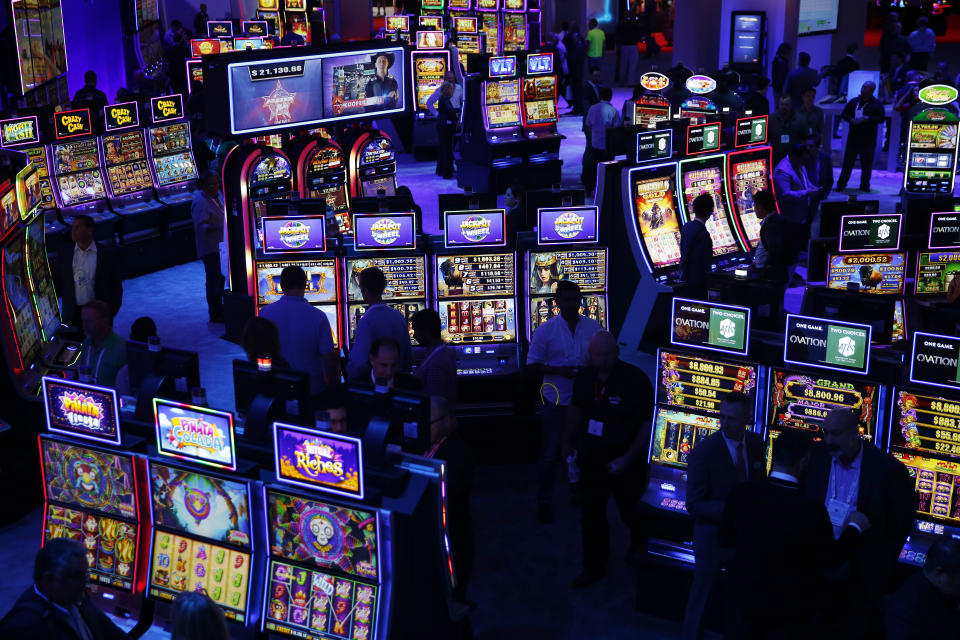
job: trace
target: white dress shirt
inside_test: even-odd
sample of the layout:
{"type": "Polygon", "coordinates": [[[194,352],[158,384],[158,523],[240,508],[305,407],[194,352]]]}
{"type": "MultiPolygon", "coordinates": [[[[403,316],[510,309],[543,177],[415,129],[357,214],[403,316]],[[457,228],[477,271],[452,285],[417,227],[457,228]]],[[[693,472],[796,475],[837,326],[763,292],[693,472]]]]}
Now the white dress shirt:
{"type": "Polygon", "coordinates": [[[95,240],[84,250],[75,244],[72,260],[72,267],[75,291],[75,302],[78,307],[85,305],[95,300],[95,289],[94,284],[95,280],[97,257],[97,246],[95,240]]]}
{"type": "MultiPolygon", "coordinates": [[[[603,329],[597,321],[580,315],[573,334],[571,334],[568,323],[561,315],[556,315],[538,327],[533,334],[527,358],[528,364],[539,364],[558,367],[582,367],[587,365],[589,356],[589,343],[593,336],[603,329]]],[[[544,385],[543,398],[546,403],[568,406],[571,400],[573,389],[573,378],[548,373],[543,380],[544,385]]]]}
{"type": "MultiPolygon", "coordinates": [[[[825,503],[830,513],[831,503],[835,501],[846,505],[847,515],[857,509],[859,486],[859,481],[863,452],[863,445],[861,444],[859,452],[849,465],[845,465],[836,458],[832,458],[831,467],[825,503]]],[[[839,539],[844,527],[842,522],[838,523],[832,519],[835,538],[839,539]]]]}

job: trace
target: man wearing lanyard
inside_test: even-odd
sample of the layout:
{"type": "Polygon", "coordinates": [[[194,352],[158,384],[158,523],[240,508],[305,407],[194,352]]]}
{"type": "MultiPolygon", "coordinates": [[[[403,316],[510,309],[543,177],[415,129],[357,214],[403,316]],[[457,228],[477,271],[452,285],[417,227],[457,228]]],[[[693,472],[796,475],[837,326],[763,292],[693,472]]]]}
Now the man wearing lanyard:
{"type": "Polygon", "coordinates": [[[56,268],[54,272],[54,285],[62,300],[62,316],[65,322],[79,325],[81,321],[80,314],[82,307],[93,300],[102,300],[106,302],[112,315],[116,315],[122,303],[122,284],[115,247],[99,244],[94,240],[95,222],[88,215],[76,215],[71,225],[71,236],[73,243],[63,243],[57,251],[56,268]]]}
{"type": "Polygon", "coordinates": [[[358,322],[353,345],[350,350],[347,368],[348,379],[366,380],[369,376],[369,356],[372,344],[377,338],[392,337],[400,349],[400,371],[410,372],[412,364],[412,354],[408,324],[402,313],[394,308],[384,304],[382,298],[386,285],[386,279],[382,271],[376,267],[368,267],[359,274],[358,281],[361,295],[367,309],[358,322]]]}
{"type": "Polygon", "coordinates": [[[822,422],[823,444],[815,447],[803,488],[806,495],[825,504],[832,524],[835,537],[839,538],[851,515],[860,511],[869,523],[869,529],[864,533],[862,542],[847,560],[842,577],[833,584],[834,592],[842,597],[833,598],[834,602],[842,602],[842,610],[832,612],[829,623],[835,631],[849,638],[880,637],[881,633],[871,634],[881,618],[875,609],[888,590],[901,550],[912,525],[915,504],[914,483],[903,464],[877,447],[862,441],[858,414],[848,409],[833,409],[822,422]]]}
{"type": "Polygon", "coordinates": [[[643,478],[643,465],[638,463],[649,436],[649,422],[637,417],[649,415],[654,402],[653,388],[645,374],[618,359],[619,349],[615,338],[609,331],[595,333],[589,344],[590,365],[576,375],[571,402],[567,412],[564,453],[569,454],[578,445],[577,462],[580,468],[581,498],[581,535],[583,554],[583,569],[573,582],[573,588],[583,588],[601,579],[609,553],[609,532],[606,513],[608,500],[612,493],[623,521],[630,529],[631,545],[627,560],[635,560],[643,552],[646,541],[645,524],[636,509],[643,478]]]}
{"type": "Polygon", "coordinates": [[[875,83],[867,82],[862,85],[860,94],[846,104],[841,114],[842,119],[849,123],[850,128],[844,153],[841,172],[836,185],[838,191],[844,190],[851,175],[855,161],[859,156],[861,169],[860,188],[862,192],[869,193],[873,162],[877,143],[878,127],[884,120],[884,108],[881,102],[874,97],[875,83]]]}
{"type": "Polygon", "coordinates": [[[87,372],[88,381],[108,387],[115,387],[117,373],[126,363],[126,342],[113,329],[113,317],[107,304],[101,301],[93,301],[82,308],[82,325],[86,337],[81,346],[81,350],[78,360],[78,366],[87,372]]]}
{"type": "Polygon", "coordinates": [[[541,439],[538,466],[538,520],[545,524],[554,523],[553,496],[558,464],[560,457],[565,414],[573,393],[573,380],[579,369],[587,363],[589,342],[601,328],[599,323],[578,313],[582,303],[579,285],[567,280],[557,282],[555,301],[561,313],[538,327],[533,334],[527,358],[528,369],[543,376],[541,391],[541,439]]]}

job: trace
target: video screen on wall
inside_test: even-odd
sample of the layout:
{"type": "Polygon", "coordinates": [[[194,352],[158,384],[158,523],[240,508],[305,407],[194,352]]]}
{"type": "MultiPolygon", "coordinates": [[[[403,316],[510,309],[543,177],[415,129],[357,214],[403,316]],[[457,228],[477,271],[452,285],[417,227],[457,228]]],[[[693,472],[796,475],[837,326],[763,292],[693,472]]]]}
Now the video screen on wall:
{"type": "Polygon", "coordinates": [[[67,72],[67,64],[63,20],[60,0],[48,0],[42,3],[35,0],[13,0],[12,5],[14,34],[19,58],[20,80],[21,91],[25,93],[67,72]]]}
{"type": "Polygon", "coordinates": [[[836,31],[838,27],[838,13],[840,0],[799,0],[799,16],[798,35],[802,36],[820,33],[836,31]]]}

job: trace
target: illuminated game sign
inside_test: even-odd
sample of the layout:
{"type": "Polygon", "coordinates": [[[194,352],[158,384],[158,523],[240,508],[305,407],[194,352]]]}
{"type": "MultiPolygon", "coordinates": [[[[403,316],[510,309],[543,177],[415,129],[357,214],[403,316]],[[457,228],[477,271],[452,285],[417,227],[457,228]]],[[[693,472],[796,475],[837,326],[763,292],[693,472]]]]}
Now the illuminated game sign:
{"type": "Polygon", "coordinates": [[[800,429],[821,437],[821,423],[832,410],[841,409],[853,411],[857,415],[860,435],[868,440],[873,440],[879,406],[877,386],[865,382],[832,377],[828,375],[812,374],[771,368],[768,390],[768,423],[771,427],[800,429]]]}
{"type": "Polygon", "coordinates": [[[415,213],[398,213],[396,214],[357,214],[353,216],[354,242],[356,250],[385,250],[410,249],[415,248],[415,213]]]}
{"type": "Polygon", "coordinates": [[[952,212],[944,213],[931,213],[931,220],[928,245],[929,249],[947,249],[960,248],[960,213],[952,212]]]}
{"type": "Polygon", "coordinates": [[[960,389],[960,338],[919,332],[915,332],[913,346],[911,353],[911,369],[909,378],[912,382],[954,389],[960,389]]]}
{"type": "Polygon", "coordinates": [[[285,217],[262,217],[262,226],[264,238],[263,254],[300,253],[323,253],[326,249],[326,220],[324,216],[289,216],[285,217]]]}
{"type": "Polygon", "coordinates": [[[693,125],[688,126],[686,151],[687,155],[692,155],[714,151],[720,148],[721,132],[721,123],[716,123],[693,125]]]}
{"type": "Polygon", "coordinates": [[[532,53],[527,55],[527,74],[530,75],[553,73],[554,68],[553,57],[553,53],[532,53]]]}
{"type": "Polygon", "coordinates": [[[488,74],[490,78],[501,77],[511,77],[517,74],[517,60],[516,56],[512,56],[498,57],[494,56],[489,59],[488,66],[488,74]]]}
{"type": "Polygon", "coordinates": [[[207,21],[207,35],[212,38],[226,38],[233,37],[233,25],[231,21],[207,21]]]}
{"type": "Polygon", "coordinates": [[[908,390],[900,389],[895,395],[893,420],[891,424],[890,445],[915,452],[943,454],[960,459],[960,403],[955,399],[924,395],[908,390]]]}
{"type": "Polygon", "coordinates": [[[31,117],[15,118],[0,121],[0,147],[7,147],[25,144],[30,144],[39,142],[39,134],[37,116],[29,116],[31,117]]]}
{"type": "Polygon", "coordinates": [[[754,365],[711,360],[687,354],[660,351],[657,386],[657,403],[679,407],[695,409],[715,414],[718,412],[724,397],[731,392],[740,392],[754,398],[757,384],[757,369],[754,365]]]}
{"type": "Polygon", "coordinates": [[[90,112],[89,108],[79,109],[54,113],[55,134],[57,140],[92,134],[92,128],[90,112]]]}
{"type": "Polygon", "coordinates": [[[694,75],[686,80],[685,86],[688,91],[695,94],[708,94],[716,89],[716,81],[711,77],[703,75],[694,75]]]}
{"type": "Polygon", "coordinates": [[[865,254],[831,255],[829,259],[828,274],[828,288],[847,290],[851,284],[855,284],[862,292],[878,294],[899,294],[903,292],[905,277],[906,253],[863,253],[865,254]]]}
{"type": "Polygon", "coordinates": [[[193,58],[199,58],[204,55],[219,54],[221,51],[221,41],[216,38],[206,38],[202,39],[192,39],[190,43],[191,45],[191,54],[193,58]]]}
{"type": "Polygon", "coordinates": [[[594,206],[575,207],[543,208],[538,209],[538,245],[594,243],[598,241],[598,207],[594,206]]]}
{"type": "Polygon", "coordinates": [[[268,27],[266,21],[241,21],[241,31],[249,36],[260,37],[264,37],[268,35],[268,27]]]}
{"type": "Polygon", "coordinates": [[[669,78],[663,74],[656,72],[649,72],[643,74],[640,79],[640,83],[643,88],[649,91],[661,91],[669,86],[670,82],[669,78]]]}
{"type": "Polygon", "coordinates": [[[454,18],[455,28],[458,34],[475,34],[478,30],[478,20],[476,17],[458,16],[454,18]]]}
{"type": "Polygon", "coordinates": [[[839,241],[839,252],[850,252],[870,250],[889,250],[894,251],[899,248],[902,222],[902,214],[884,214],[880,215],[850,215],[841,217],[841,233],[839,241]]]}
{"type": "Polygon", "coordinates": [[[179,93],[173,95],[151,98],[151,110],[152,120],[154,124],[172,120],[182,119],[184,115],[182,97],[179,93]]]}
{"type": "Polygon", "coordinates": [[[638,163],[659,160],[668,160],[672,155],[672,148],[673,132],[670,128],[665,130],[641,132],[637,134],[635,161],[638,163]]]}
{"type": "Polygon", "coordinates": [[[869,369],[869,360],[872,330],[869,325],[859,324],[787,314],[783,361],[790,364],[866,374],[869,369]]]}
{"type": "Polygon", "coordinates": [[[445,248],[462,246],[483,247],[505,246],[506,242],[505,233],[505,209],[492,209],[490,210],[451,211],[444,212],[444,222],[445,248]]]}
{"type": "Polygon", "coordinates": [[[53,377],[43,376],[42,387],[48,431],[114,444],[121,444],[117,396],[116,390],[53,377]]]}
{"type": "Polygon", "coordinates": [[[279,481],[327,493],[359,499],[364,497],[362,457],[362,445],[359,439],[329,432],[321,432],[280,423],[274,423],[275,470],[279,481]]]}
{"type": "Polygon", "coordinates": [[[445,43],[443,31],[437,30],[435,31],[418,31],[416,43],[417,49],[443,49],[445,43]]]}
{"type": "Polygon", "coordinates": [[[233,414],[157,398],[153,400],[158,450],[160,454],[192,461],[208,466],[236,470],[236,461],[234,446],[233,414]]]}
{"type": "Polygon", "coordinates": [[[919,90],[918,96],[920,101],[928,105],[939,106],[949,104],[957,100],[958,94],[958,90],[953,86],[941,84],[927,86],[919,90]]]}
{"type": "Polygon", "coordinates": [[[917,294],[945,294],[949,291],[952,281],[960,275],[960,251],[952,252],[922,252],[918,253],[916,284],[915,290],[917,294]]]}
{"type": "Polygon", "coordinates": [[[670,121],[670,112],[671,106],[668,100],[655,93],[651,93],[642,96],[633,102],[632,117],[632,125],[647,128],[660,122],[670,121]]]}
{"type": "Polygon", "coordinates": [[[735,138],[735,147],[737,148],[760,144],[765,144],[767,140],[768,115],[738,119],[736,123],[735,138]]]}
{"type": "Polygon", "coordinates": [[[130,127],[135,127],[139,125],[138,105],[136,101],[105,106],[104,109],[105,127],[107,131],[112,131],[130,127]]]}
{"type": "Polygon", "coordinates": [[[386,17],[386,30],[390,32],[400,31],[407,32],[410,30],[409,19],[409,15],[395,15],[386,17]]]}
{"type": "Polygon", "coordinates": [[[670,341],[673,344],[742,355],[747,355],[750,324],[750,309],[746,307],[739,307],[681,298],[673,298],[670,341]]]}

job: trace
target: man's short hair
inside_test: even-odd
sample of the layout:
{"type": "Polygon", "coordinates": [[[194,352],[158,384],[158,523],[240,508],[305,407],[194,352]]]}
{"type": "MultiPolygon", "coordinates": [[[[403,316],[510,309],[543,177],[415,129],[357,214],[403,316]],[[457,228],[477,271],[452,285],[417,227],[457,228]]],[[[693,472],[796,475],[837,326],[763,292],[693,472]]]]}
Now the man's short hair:
{"type": "Polygon", "coordinates": [[[859,432],[859,415],[853,410],[848,408],[838,407],[830,410],[824,419],[832,422],[838,422],[843,425],[849,430],[855,431],[859,432]]]}
{"type": "Polygon", "coordinates": [[[713,213],[715,208],[715,204],[712,196],[707,193],[702,193],[694,199],[693,204],[694,213],[696,217],[702,219],[709,218],[713,213]]]}
{"type": "Polygon", "coordinates": [[[556,293],[558,295],[565,292],[569,292],[578,296],[582,293],[577,283],[570,280],[561,280],[557,282],[556,293]]]}
{"type": "Polygon", "coordinates": [[[757,203],[766,211],[772,213],[776,211],[776,201],[773,192],[767,188],[754,193],[753,200],[756,206],[757,203]]]}
{"type": "Polygon", "coordinates": [[[411,323],[414,330],[423,330],[430,336],[438,339],[441,335],[441,322],[439,314],[435,310],[427,309],[421,309],[414,314],[411,318],[411,323]]]}
{"type": "Polygon", "coordinates": [[[347,391],[343,385],[338,384],[330,386],[317,396],[317,406],[322,410],[338,409],[347,407],[347,391]]]}
{"type": "Polygon", "coordinates": [[[801,95],[805,95],[809,92],[814,92],[812,93],[816,94],[816,88],[812,86],[808,86],[808,87],[804,89],[801,95]]]}
{"type": "Polygon", "coordinates": [[[611,101],[613,93],[611,87],[599,87],[599,91],[598,93],[600,100],[605,101],[611,101]]]}
{"type": "Polygon", "coordinates": [[[798,63],[802,66],[809,66],[811,59],[809,53],[805,52],[800,52],[798,56],[798,63]]]}
{"type": "Polygon", "coordinates": [[[761,77],[756,80],[756,85],[758,90],[764,90],[768,87],[770,83],[770,79],[765,77],[761,77]]]}
{"type": "Polygon", "coordinates": [[[588,25],[589,29],[593,29],[598,27],[598,23],[597,19],[593,18],[591,18],[588,23],[588,25]]]}
{"type": "Polygon", "coordinates": [[[393,337],[385,336],[374,339],[372,343],[369,352],[369,356],[377,358],[382,348],[387,348],[394,349],[399,355],[400,347],[397,341],[393,337]]]}
{"type": "Polygon", "coordinates": [[[811,438],[807,434],[795,429],[786,429],[778,435],[776,439],[772,441],[772,459],[774,467],[793,467],[803,459],[810,451],[812,444],[811,438]]]}
{"type": "Polygon", "coordinates": [[[46,542],[35,557],[33,577],[35,583],[39,582],[46,573],[58,574],[74,561],[81,560],[86,565],[86,555],[83,547],[79,542],[66,538],[56,538],[46,542]]]}
{"type": "Polygon", "coordinates": [[[97,75],[95,71],[91,70],[87,70],[84,75],[84,79],[85,83],[96,83],[97,79],[97,75]]]}
{"type": "Polygon", "coordinates": [[[855,43],[850,43],[846,48],[846,50],[847,54],[851,54],[856,52],[859,48],[858,44],[854,42],[855,43]]]}
{"type": "Polygon", "coordinates": [[[85,214],[80,214],[73,217],[74,221],[78,221],[82,223],[87,229],[91,230],[95,229],[95,223],[94,219],[90,216],[85,214]]]}
{"type": "Polygon", "coordinates": [[[940,569],[948,573],[953,574],[960,572],[960,540],[949,538],[944,538],[937,541],[928,549],[924,565],[924,570],[940,569]]]}
{"type": "Polygon", "coordinates": [[[721,405],[739,405],[741,408],[752,409],[752,402],[750,397],[743,393],[738,391],[731,391],[724,396],[721,402],[721,405]]]}
{"type": "Polygon", "coordinates": [[[377,295],[382,295],[386,287],[386,279],[381,269],[377,267],[368,267],[359,274],[358,280],[361,290],[366,290],[377,295]]]}
{"type": "Polygon", "coordinates": [[[83,306],[83,309],[90,309],[97,313],[97,315],[110,321],[112,326],[113,314],[108,304],[101,300],[94,300],[83,306]]]}
{"type": "Polygon", "coordinates": [[[282,270],[281,274],[280,283],[281,287],[284,292],[288,291],[301,290],[306,288],[307,278],[303,269],[297,265],[288,265],[282,270]]]}
{"type": "Polygon", "coordinates": [[[801,142],[796,143],[792,144],[789,151],[789,155],[796,157],[802,155],[808,151],[808,148],[805,143],[801,142]]]}
{"type": "Polygon", "coordinates": [[[147,342],[150,337],[157,336],[157,328],[153,319],[147,315],[136,319],[131,326],[130,339],[139,342],[147,342]]]}

